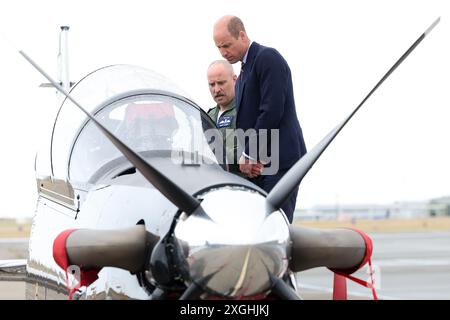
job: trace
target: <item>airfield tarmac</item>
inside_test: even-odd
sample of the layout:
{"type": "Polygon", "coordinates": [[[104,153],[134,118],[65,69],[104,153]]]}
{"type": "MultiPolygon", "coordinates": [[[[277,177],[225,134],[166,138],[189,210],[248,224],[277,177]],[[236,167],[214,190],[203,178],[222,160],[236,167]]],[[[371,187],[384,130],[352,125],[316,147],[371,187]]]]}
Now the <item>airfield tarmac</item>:
{"type": "MultiPolygon", "coordinates": [[[[374,242],[374,248],[372,262],[375,267],[377,292],[379,299],[408,300],[450,300],[450,230],[446,231],[384,232],[368,232],[374,242]]],[[[327,268],[317,268],[296,274],[299,292],[302,298],[306,300],[327,300],[332,299],[333,275],[327,268]]],[[[23,259],[27,257],[27,238],[8,239],[2,238],[0,242],[0,259],[23,259]]],[[[7,281],[0,281],[0,299],[24,299],[25,293],[25,286],[23,282],[7,281]]],[[[347,279],[348,299],[373,299],[371,290],[361,286],[347,279]]],[[[367,280],[369,276],[365,268],[353,274],[360,279],[367,280]]]]}
{"type": "MultiPolygon", "coordinates": [[[[383,233],[369,234],[373,241],[374,247],[372,262],[375,272],[375,285],[377,293],[379,299],[390,300],[450,300],[450,232],[418,232],[396,233],[383,233]]],[[[332,299],[333,273],[325,268],[317,268],[296,274],[299,292],[304,299],[332,299]]],[[[371,290],[347,279],[348,299],[373,299],[371,290]]],[[[353,275],[367,282],[369,277],[367,265],[353,275]]]]}

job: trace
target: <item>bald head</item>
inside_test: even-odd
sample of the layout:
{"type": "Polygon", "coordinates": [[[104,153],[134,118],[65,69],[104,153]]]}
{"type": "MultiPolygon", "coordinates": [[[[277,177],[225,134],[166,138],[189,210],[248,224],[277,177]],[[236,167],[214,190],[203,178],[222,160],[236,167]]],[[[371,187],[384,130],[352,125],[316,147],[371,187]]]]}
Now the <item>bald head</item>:
{"type": "Polygon", "coordinates": [[[236,39],[238,39],[240,31],[246,32],[244,25],[241,19],[235,16],[227,15],[228,16],[224,16],[217,21],[215,25],[215,26],[219,27],[223,27],[227,29],[230,34],[236,39]]]}
{"type": "Polygon", "coordinates": [[[222,111],[227,109],[234,98],[235,94],[235,82],[237,77],[234,73],[233,67],[230,63],[224,60],[219,60],[212,62],[208,68],[207,75],[209,88],[211,95],[222,111]]]}
{"type": "Polygon", "coordinates": [[[208,72],[212,69],[214,70],[221,69],[230,76],[232,77],[234,74],[234,70],[232,66],[228,61],[224,60],[216,60],[211,63],[208,68],[208,72]]]}
{"type": "Polygon", "coordinates": [[[250,44],[250,40],[247,35],[245,29],[243,22],[236,16],[227,15],[222,17],[214,24],[213,35],[214,41],[222,56],[229,62],[233,64],[242,60],[250,44]]]}

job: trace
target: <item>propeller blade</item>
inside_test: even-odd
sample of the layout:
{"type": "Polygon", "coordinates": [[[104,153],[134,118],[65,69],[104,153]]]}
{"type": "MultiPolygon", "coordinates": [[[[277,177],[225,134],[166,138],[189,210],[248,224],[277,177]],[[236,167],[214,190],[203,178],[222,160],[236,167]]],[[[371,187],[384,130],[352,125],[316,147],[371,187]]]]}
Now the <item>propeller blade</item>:
{"type": "Polygon", "coordinates": [[[193,282],[192,282],[179,299],[180,300],[199,300],[201,296],[204,292],[202,288],[197,283],[193,282]]]}
{"type": "Polygon", "coordinates": [[[297,272],[317,267],[326,267],[331,269],[350,270],[359,267],[365,259],[367,254],[371,255],[371,249],[367,250],[368,246],[361,233],[351,229],[337,229],[323,230],[311,228],[299,227],[290,226],[290,234],[292,242],[292,259],[290,262],[290,268],[293,272],[297,272]]]}
{"type": "Polygon", "coordinates": [[[138,154],[131,149],[101,124],[75,100],[71,97],[69,93],[65,90],[56,82],[30,58],[27,54],[22,51],[18,52],[40,73],[59,91],[63,94],[79,108],[90,120],[94,122],[97,126],[106,136],[119,150],[141,173],[150,183],[154,186],[169,200],[182,211],[189,215],[193,213],[200,206],[200,202],[195,198],[186,192],[155,168],[148,163],[138,154]]]}
{"type": "MultiPolygon", "coordinates": [[[[143,270],[147,262],[149,255],[160,238],[145,230],[145,225],[138,225],[130,228],[115,230],[106,230],[80,229],[72,231],[68,236],[64,236],[64,232],[54,240],[54,253],[65,252],[67,259],[68,265],[76,265],[85,270],[98,269],[105,267],[115,267],[127,270],[133,273],[143,270]],[[61,246],[65,246],[65,250],[60,249],[61,246]]],[[[58,261],[61,259],[54,259],[58,261]]]]}
{"type": "Polygon", "coordinates": [[[302,300],[298,294],[296,293],[294,289],[288,286],[284,281],[279,278],[272,275],[270,275],[270,278],[273,285],[272,290],[272,291],[279,299],[284,300],[302,300]]]}
{"type": "Polygon", "coordinates": [[[269,193],[267,197],[267,202],[269,205],[271,210],[274,208],[280,208],[296,187],[300,184],[302,180],[320,156],[348,122],[367,100],[389,76],[406,58],[431,31],[439,22],[441,18],[438,18],[410,47],[397,61],[382,78],[362,101],[346,119],[339,124],[328,134],[309,152],[302,157],[280,180],[269,193]]]}

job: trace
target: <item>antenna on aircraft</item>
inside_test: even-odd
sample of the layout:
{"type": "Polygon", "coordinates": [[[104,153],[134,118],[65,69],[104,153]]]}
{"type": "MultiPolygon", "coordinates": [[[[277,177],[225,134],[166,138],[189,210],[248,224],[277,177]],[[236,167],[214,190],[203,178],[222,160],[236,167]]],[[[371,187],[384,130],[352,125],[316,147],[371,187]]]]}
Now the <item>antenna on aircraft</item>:
{"type": "Polygon", "coordinates": [[[58,79],[62,86],[67,92],[71,86],[69,75],[69,71],[68,48],[68,38],[69,26],[60,26],[61,29],[59,41],[58,66],[58,79]]]}
{"type": "MultiPolygon", "coordinates": [[[[59,50],[57,58],[57,75],[58,83],[68,92],[74,83],[70,82],[69,69],[68,44],[68,34],[70,27],[68,26],[61,26],[61,31],[59,37],[59,50]]],[[[48,87],[55,88],[51,83],[43,83],[39,86],[43,88],[48,87]]],[[[57,92],[58,97],[65,98],[58,90],[57,92]]]]}

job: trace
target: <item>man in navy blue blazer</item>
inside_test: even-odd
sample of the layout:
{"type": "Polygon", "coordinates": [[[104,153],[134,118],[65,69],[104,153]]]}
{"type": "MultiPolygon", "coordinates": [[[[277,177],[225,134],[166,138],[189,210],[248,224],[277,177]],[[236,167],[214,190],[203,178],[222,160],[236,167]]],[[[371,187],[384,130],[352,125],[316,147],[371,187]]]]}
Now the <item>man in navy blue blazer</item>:
{"type": "MultiPolygon", "coordinates": [[[[241,140],[243,152],[239,160],[240,170],[246,174],[248,178],[267,192],[271,190],[286,172],[307,152],[301,128],[297,117],[290,69],[286,61],[277,50],[263,46],[250,40],[247,35],[243,23],[237,16],[224,16],[215,23],[213,35],[214,41],[222,56],[232,64],[242,61],[241,72],[236,82],[237,128],[245,131],[254,129],[253,138],[241,140]],[[269,170],[269,166],[277,168],[276,172],[269,170]],[[250,143],[255,137],[256,147],[250,143]],[[265,147],[260,142],[265,141],[265,147]],[[265,131],[269,133],[263,137],[265,131]]],[[[297,187],[282,207],[288,219],[292,223],[298,191],[297,187]]]]}

